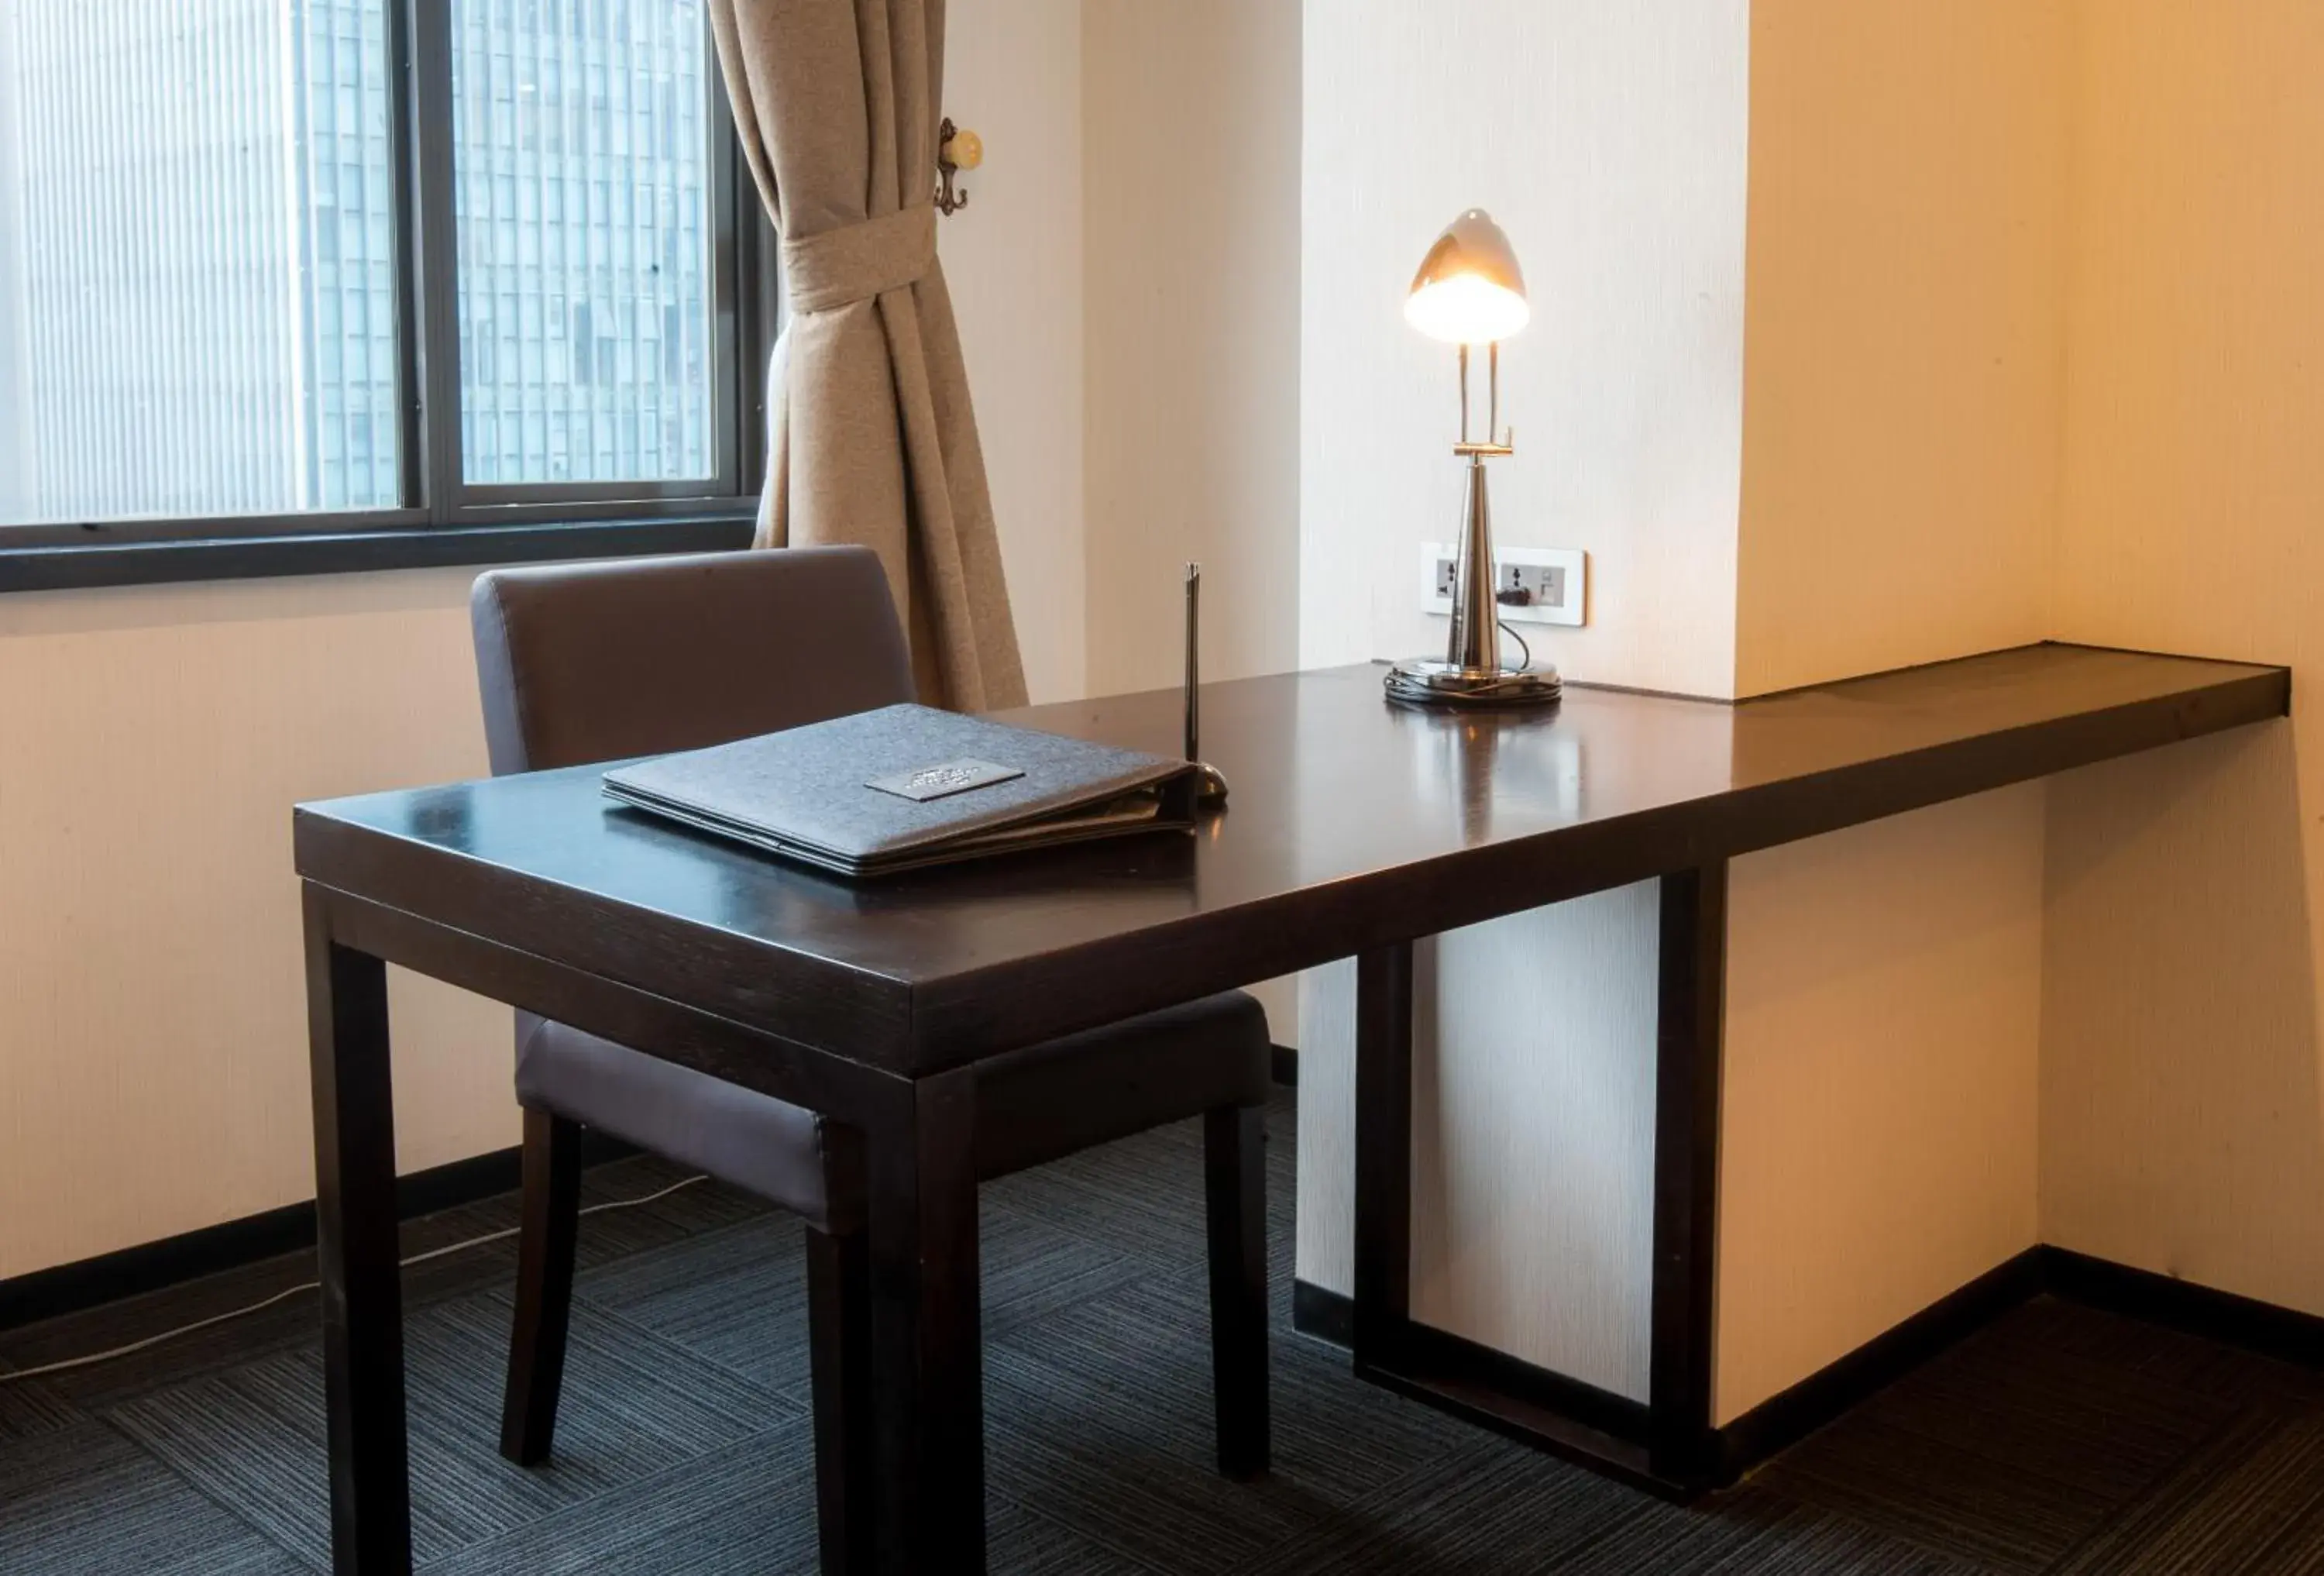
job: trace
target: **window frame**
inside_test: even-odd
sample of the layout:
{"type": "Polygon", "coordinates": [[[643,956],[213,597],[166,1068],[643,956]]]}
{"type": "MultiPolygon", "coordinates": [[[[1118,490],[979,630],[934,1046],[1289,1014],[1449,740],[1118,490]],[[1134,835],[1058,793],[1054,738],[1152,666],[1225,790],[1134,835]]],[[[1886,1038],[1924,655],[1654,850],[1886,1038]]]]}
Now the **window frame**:
{"type": "Polygon", "coordinates": [[[711,183],[710,294],[715,475],[675,482],[469,484],[462,475],[451,0],[386,0],[385,16],[396,278],[401,503],[373,510],[0,524],[0,591],[117,584],[666,550],[698,550],[746,544],[759,502],[753,480],[763,471],[766,373],[779,318],[775,238],[736,143],[706,14],[704,18],[711,183]]]}

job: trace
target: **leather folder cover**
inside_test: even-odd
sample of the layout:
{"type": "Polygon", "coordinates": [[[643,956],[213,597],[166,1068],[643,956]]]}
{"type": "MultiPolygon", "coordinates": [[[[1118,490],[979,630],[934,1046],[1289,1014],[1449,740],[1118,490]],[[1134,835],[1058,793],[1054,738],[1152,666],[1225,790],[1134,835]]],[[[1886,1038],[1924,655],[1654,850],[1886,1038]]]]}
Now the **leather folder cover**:
{"type": "Polygon", "coordinates": [[[1190,763],[913,705],[898,705],[750,739],[616,767],[604,774],[604,793],[626,805],[845,875],[872,875],[1001,852],[1193,825],[1190,763]]]}

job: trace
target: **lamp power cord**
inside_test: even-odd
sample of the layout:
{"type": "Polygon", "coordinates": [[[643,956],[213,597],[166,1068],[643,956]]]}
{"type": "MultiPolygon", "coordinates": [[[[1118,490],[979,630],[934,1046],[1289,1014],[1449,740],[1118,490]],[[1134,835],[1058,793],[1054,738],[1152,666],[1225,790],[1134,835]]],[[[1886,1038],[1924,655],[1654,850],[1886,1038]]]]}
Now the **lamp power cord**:
{"type": "MultiPolygon", "coordinates": [[[[99,1352],[29,1369],[0,1371],[0,1386],[84,1369],[140,1352],[193,1333],[254,1314],[308,1292],[320,1290],[319,1280],[309,1280],[254,1303],[99,1352]]],[[[517,1236],[521,1228],[512,1227],[465,1240],[399,1259],[399,1267],[410,1267],[517,1236]]],[[[632,1209],[656,1203],[709,1178],[696,1174],[641,1197],[610,1201],[581,1209],[580,1216],[632,1209]]]]}

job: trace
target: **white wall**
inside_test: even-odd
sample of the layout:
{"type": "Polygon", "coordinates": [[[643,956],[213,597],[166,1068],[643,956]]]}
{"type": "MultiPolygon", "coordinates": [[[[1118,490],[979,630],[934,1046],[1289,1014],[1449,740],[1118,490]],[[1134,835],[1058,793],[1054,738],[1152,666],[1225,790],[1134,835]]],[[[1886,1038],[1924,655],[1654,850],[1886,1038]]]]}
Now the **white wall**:
{"type": "MultiPolygon", "coordinates": [[[[1442,645],[1445,624],[1416,611],[1418,544],[1449,536],[1460,504],[1452,353],[1407,328],[1399,311],[1413,270],[1441,226],[1471,204],[1491,210],[1519,250],[1536,310],[1533,324],[1504,350],[1504,410],[1518,450],[1493,472],[1498,539],[1591,552],[1591,627],[1548,633],[1536,649],[1574,677],[1718,696],[1731,694],[1740,423],[1748,43],[1744,0],[1663,4],[1309,0],[1305,17],[1300,659],[1306,665],[1410,654],[1442,645]]],[[[1644,1396],[1650,1202],[1654,889],[1647,888],[1604,895],[1443,937],[1431,950],[1435,989],[1418,1012],[1415,1310],[1430,1322],[1608,1387],[1644,1396]]],[[[1302,991],[1299,1276],[1347,1292],[1351,972],[1313,974],[1302,991]]]]}
{"type": "MultiPolygon", "coordinates": [[[[470,570],[0,596],[0,1278],[310,1198],[313,1190],[298,906],[287,833],[294,800],[478,775],[485,766],[465,605],[470,570]]],[[[1088,668],[1083,601],[1080,6],[1072,0],[954,0],[947,102],[989,144],[972,207],[940,225],[940,241],[959,310],[1030,689],[1038,699],[1082,694],[1088,668]]],[[[393,995],[401,1164],[415,1169],[515,1141],[504,1009],[399,975],[393,995]]]]}
{"type": "Polygon", "coordinates": [[[1311,0],[1306,8],[1301,501],[1301,661],[1310,666],[1441,650],[1446,622],[1418,612],[1418,544],[1450,539],[1462,502],[1453,353],[1406,326],[1400,309],[1420,256],[1462,207],[1484,206],[1509,234],[1525,267],[1535,318],[1503,348],[1504,420],[1515,426],[1517,454],[1491,466],[1497,540],[1506,546],[1582,547],[1591,552],[1591,627],[1580,632],[1544,628],[1536,648],[1572,677],[1702,695],[1732,694],[1736,518],[1739,482],[1748,44],[1747,0],[1672,0],[1646,7],[1611,0],[1311,0]]]}
{"type": "Polygon", "coordinates": [[[2077,156],[2058,598],[2058,632],[2070,638],[2292,664],[2292,720],[2061,779],[2051,796],[2043,1046],[2042,1213],[2050,1241],[2318,1313],[2324,1307],[2324,1069],[2319,1069],[2318,909],[2324,904],[2324,228],[2317,224],[2317,171],[2324,166],[2324,9],[2304,0],[2083,0],[2074,95],[2077,156]]]}

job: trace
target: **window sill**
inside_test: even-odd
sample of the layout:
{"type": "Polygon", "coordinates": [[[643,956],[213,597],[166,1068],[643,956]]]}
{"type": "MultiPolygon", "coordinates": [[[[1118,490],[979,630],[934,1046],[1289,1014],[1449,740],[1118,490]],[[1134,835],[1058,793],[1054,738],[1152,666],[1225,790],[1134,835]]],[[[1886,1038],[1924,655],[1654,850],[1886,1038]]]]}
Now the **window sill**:
{"type": "Polygon", "coordinates": [[[0,593],[38,591],[725,550],[748,547],[753,528],[751,519],[728,516],[412,528],[359,531],[0,548],[0,593]]]}

